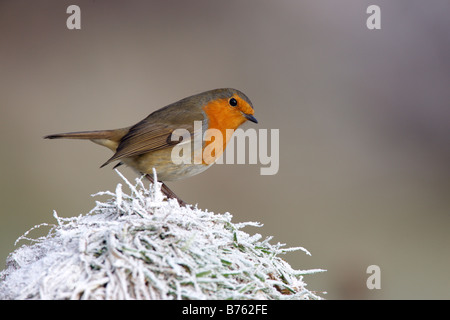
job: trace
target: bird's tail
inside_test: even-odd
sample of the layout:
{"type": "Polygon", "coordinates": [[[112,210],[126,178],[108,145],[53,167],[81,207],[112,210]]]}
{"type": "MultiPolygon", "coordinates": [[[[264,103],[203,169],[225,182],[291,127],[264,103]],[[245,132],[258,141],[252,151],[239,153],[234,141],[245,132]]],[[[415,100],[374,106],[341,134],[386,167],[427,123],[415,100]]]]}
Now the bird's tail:
{"type": "Polygon", "coordinates": [[[45,139],[81,139],[90,140],[93,142],[106,147],[114,151],[116,150],[121,140],[126,134],[129,130],[129,128],[122,128],[124,129],[107,130],[87,131],[73,132],[54,134],[44,136],[45,139]]]}
{"type": "Polygon", "coordinates": [[[58,139],[62,138],[67,139],[86,139],[90,140],[95,139],[107,139],[112,140],[116,135],[117,137],[116,131],[118,130],[100,130],[96,131],[85,131],[73,132],[54,134],[44,136],[44,139],[58,139]]]}

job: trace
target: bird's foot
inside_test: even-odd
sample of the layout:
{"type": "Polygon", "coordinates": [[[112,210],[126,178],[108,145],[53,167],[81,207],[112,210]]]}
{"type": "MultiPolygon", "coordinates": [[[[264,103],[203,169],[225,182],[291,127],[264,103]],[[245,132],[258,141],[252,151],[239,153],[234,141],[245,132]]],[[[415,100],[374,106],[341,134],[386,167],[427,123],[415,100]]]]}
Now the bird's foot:
{"type": "MultiPolygon", "coordinates": [[[[168,197],[166,198],[172,198],[177,200],[180,206],[185,206],[188,204],[185,202],[176,195],[164,182],[160,181],[158,181],[162,183],[161,188],[162,193],[168,197]]],[[[152,176],[148,174],[145,174],[146,178],[152,183],[154,183],[154,180],[152,176]]]]}

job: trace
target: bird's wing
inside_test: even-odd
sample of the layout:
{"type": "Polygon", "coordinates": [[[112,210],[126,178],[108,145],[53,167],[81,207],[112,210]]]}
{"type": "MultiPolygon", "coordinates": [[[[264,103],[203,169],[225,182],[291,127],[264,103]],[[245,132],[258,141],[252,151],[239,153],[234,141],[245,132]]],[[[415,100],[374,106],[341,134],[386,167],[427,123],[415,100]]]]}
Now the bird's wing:
{"type": "MultiPolygon", "coordinates": [[[[173,146],[181,141],[172,141],[172,133],[177,129],[184,129],[189,132],[191,138],[198,133],[193,131],[200,128],[194,126],[195,117],[183,123],[177,119],[177,121],[171,121],[167,119],[163,121],[151,115],[130,128],[129,132],[122,138],[114,155],[103,164],[102,167],[116,160],[139,155],[173,146]]],[[[203,121],[203,114],[200,114],[196,117],[198,121],[203,121]]]]}

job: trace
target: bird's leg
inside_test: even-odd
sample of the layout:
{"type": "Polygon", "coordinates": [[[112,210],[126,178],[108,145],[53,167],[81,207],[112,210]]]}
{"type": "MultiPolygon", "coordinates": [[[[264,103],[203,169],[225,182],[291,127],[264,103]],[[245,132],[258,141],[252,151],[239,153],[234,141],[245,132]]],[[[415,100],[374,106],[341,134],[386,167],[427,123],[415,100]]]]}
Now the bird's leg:
{"type": "MultiPolygon", "coordinates": [[[[161,187],[161,191],[168,197],[166,198],[172,198],[177,200],[180,205],[181,206],[185,206],[188,204],[185,202],[176,195],[164,182],[160,181],[158,181],[162,183],[161,187]]],[[[146,174],[145,176],[153,185],[154,181],[154,180],[152,176],[148,174],[146,174]]]]}

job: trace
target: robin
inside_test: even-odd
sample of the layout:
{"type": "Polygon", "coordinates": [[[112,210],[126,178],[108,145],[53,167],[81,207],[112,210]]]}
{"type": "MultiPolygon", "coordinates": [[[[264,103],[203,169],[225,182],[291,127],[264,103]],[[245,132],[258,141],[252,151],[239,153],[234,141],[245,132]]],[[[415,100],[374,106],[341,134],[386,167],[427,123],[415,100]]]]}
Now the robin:
{"type": "Polygon", "coordinates": [[[239,90],[228,88],[207,91],[188,97],[157,110],[135,125],[119,129],[107,130],[72,132],[48,135],[43,138],[50,139],[64,138],[69,139],[86,139],[110,149],[115,153],[101,167],[115,161],[119,161],[115,168],[120,165],[125,164],[142,174],[152,181],[153,168],[155,168],[158,178],[162,183],[162,190],[170,198],[175,198],[182,204],[186,204],[180,199],[162,181],[180,180],[198,174],[209,168],[222,153],[231,137],[228,133],[233,131],[248,120],[257,123],[254,113],[253,105],[247,96],[239,90]],[[191,157],[204,151],[212,141],[203,141],[199,144],[194,143],[194,139],[199,133],[199,126],[202,132],[211,129],[222,133],[223,148],[218,148],[207,161],[173,161],[173,150],[177,145],[187,141],[174,140],[172,135],[176,129],[183,129],[190,134],[191,152],[191,157]],[[194,125],[199,122],[202,126],[194,125]]]}

